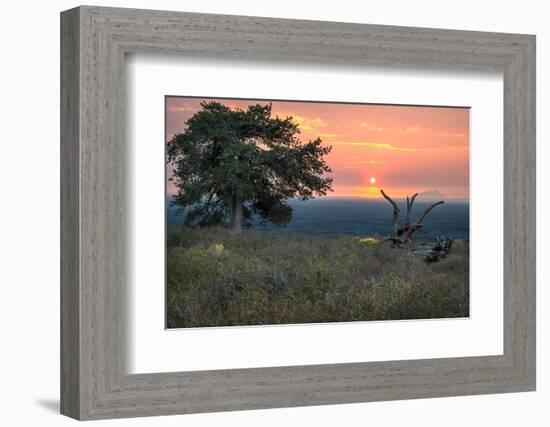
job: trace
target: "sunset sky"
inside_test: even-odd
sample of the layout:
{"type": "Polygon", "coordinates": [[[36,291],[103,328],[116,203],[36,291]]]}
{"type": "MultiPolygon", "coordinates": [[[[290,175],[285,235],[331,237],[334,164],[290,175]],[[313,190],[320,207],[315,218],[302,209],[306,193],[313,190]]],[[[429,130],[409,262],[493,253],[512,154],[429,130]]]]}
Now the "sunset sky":
{"type": "MultiPolygon", "coordinates": [[[[459,108],[326,103],[273,101],[272,115],[282,117],[292,116],[301,129],[300,139],[304,141],[321,138],[324,145],[332,145],[332,150],[325,158],[332,171],[334,191],[327,196],[380,197],[380,187],[392,197],[400,198],[419,192],[436,190],[453,199],[468,199],[469,191],[469,108],[459,108]]],[[[169,141],[174,134],[184,132],[185,122],[200,109],[200,102],[213,99],[177,97],[168,97],[166,103],[166,136],[169,141]]],[[[265,104],[270,101],[215,99],[227,106],[245,109],[252,104],[265,104]]],[[[172,194],[176,192],[173,184],[168,182],[168,192],[172,194]]]]}

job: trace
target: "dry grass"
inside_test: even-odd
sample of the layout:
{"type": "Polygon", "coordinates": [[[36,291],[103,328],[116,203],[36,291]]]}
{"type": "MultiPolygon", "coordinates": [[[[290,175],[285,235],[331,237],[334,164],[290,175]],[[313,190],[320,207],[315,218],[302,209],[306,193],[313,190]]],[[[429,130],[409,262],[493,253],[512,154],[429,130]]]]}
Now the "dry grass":
{"type": "Polygon", "coordinates": [[[390,246],[370,237],[326,236],[276,233],[246,232],[241,235],[231,235],[222,228],[198,229],[185,228],[179,231],[170,230],[168,237],[167,268],[168,327],[172,328],[241,325],[303,323],[403,319],[465,317],[469,316],[469,259],[468,242],[456,241],[450,256],[440,262],[428,264],[414,254],[390,246]]]}

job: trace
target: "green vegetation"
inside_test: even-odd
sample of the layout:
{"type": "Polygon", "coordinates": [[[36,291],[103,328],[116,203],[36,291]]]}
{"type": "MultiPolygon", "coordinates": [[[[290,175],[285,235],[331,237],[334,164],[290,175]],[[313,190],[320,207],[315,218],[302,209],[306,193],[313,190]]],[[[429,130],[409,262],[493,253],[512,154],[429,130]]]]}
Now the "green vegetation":
{"type": "Polygon", "coordinates": [[[216,102],[202,102],[202,109],[187,121],[185,133],[176,134],[167,145],[167,160],[173,167],[172,179],[179,193],[174,197],[174,204],[186,209],[185,220],[187,224],[203,226],[230,224],[233,233],[241,233],[243,225],[255,214],[264,221],[279,225],[287,225],[292,217],[292,208],[287,201],[291,198],[305,200],[324,195],[331,190],[332,178],[325,175],[331,171],[324,159],[332,147],[322,146],[320,138],[304,143],[298,137],[300,129],[291,116],[286,118],[271,117],[272,105],[251,105],[245,110],[233,109],[216,102]]]}
{"type": "Polygon", "coordinates": [[[222,227],[200,228],[185,227],[180,230],[169,229],[167,237],[167,312],[169,328],[242,325],[303,323],[430,318],[465,317],[469,316],[469,246],[467,241],[456,241],[448,257],[437,263],[426,263],[417,255],[403,249],[397,249],[372,237],[331,236],[245,231],[241,234],[235,234],[222,227]]]}

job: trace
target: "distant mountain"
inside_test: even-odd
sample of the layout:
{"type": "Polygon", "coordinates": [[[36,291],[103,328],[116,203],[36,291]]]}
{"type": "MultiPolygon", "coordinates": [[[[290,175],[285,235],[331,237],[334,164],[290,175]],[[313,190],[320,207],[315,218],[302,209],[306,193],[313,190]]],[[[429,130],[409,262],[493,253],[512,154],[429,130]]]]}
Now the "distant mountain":
{"type": "Polygon", "coordinates": [[[419,201],[431,202],[434,201],[442,201],[440,200],[446,201],[450,199],[447,196],[440,192],[435,190],[431,190],[429,191],[421,192],[417,197],[419,201]]]}

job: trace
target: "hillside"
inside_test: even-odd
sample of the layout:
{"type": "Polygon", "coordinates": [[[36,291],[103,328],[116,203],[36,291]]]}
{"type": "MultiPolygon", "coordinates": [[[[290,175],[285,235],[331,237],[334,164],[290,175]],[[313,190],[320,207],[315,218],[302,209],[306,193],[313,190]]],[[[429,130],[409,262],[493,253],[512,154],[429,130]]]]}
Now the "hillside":
{"type": "Polygon", "coordinates": [[[309,235],[297,233],[269,233],[247,230],[241,235],[231,235],[223,228],[197,229],[169,229],[167,240],[167,307],[168,327],[173,328],[208,326],[301,323],[457,317],[467,317],[469,313],[469,246],[467,241],[456,241],[449,257],[440,262],[427,264],[419,257],[407,251],[392,248],[375,238],[340,235],[309,235]]]}

